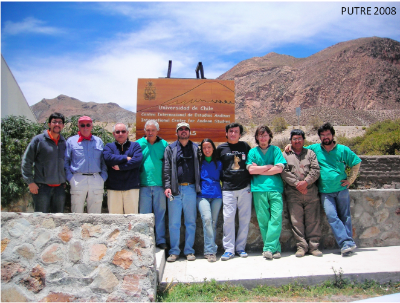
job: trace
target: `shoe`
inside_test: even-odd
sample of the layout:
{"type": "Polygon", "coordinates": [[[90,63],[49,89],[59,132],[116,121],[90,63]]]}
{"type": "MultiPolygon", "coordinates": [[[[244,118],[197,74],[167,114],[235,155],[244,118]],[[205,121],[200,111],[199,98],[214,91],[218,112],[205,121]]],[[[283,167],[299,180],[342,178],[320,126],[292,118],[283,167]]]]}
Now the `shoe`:
{"type": "Polygon", "coordinates": [[[248,257],[248,254],[243,250],[238,250],[240,251],[236,251],[236,254],[241,257],[244,258],[248,257]]]}
{"type": "Polygon", "coordinates": [[[351,251],[347,251],[349,252],[341,253],[342,257],[348,257],[352,255],[354,253],[351,251]]]}
{"type": "Polygon", "coordinates": [[[272,255],[273,259],[277,259],[281,258],[281,256],[280,252],[276,252],[272,255]]]}
{"type": "Polygon", "coordinates": [[[166,250],[168,247],[166,243],[160,243],[162,244],[158,244],[157,247],[163,250],[166,250]]]}
{"type": "Polygon", "coordinates": [[[273,256],[271,252],[269,251],[264,251],[262,254],[264,258],[271,260],[273,259],[273,256]]]}
{"type": "Polygon", "coordinates": [[[174,262],[179,259],[179,255],[176,255],[172,254],[167,258],[167,262],[174,262]]]}
{"type": "Polygon", "coordinates": [[[216,255],[214,254],[207,254],[209,255],[205,255],[205,257],[208,261],[209,262],[216,262],[216,255]]]}
{"type": "Polygon", "coordinates": [[[221,257],[222,262],[223,261],[226,261],[234,257],[234,254],[229,252],[225,252],[221,257]]]}
{"type": "Polygon", "coordinates": [[[351,252],[357,248],[357,246],[355,245],[352,246],[344,245],[341,250],[341,253],[342,255],[346,253],[351,252]]]}
{"type": "Polygon", "coordinates": [[[306,251],[303,249],[305,248],[299,247],[298,246],[297,251],[295,255],[297,257],[303,257],[305,255],[306,251]]]}
{"type": "Polygon", "coordinates": [[[187,260],[188,261],[192,261],[196,260],[196,258],[194,254],[189,254],[186,256],[187,260]]]}
{"type": "Polygon", "coordinates": [[[309,252],[309,253],[314,256],[318,257],[322,257],[323,255],[323,253],[318,249],[316,249],[309,252]]]}

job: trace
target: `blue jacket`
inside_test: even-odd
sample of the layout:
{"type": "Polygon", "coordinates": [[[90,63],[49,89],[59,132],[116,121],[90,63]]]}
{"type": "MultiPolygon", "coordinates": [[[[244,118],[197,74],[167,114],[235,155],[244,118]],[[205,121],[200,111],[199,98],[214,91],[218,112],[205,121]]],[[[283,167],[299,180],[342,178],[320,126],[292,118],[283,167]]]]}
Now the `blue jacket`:
{"type": "Polygon", "coordinates": [[[123,145],[116,142],[106,144],[103,151],[104,159],[108,169],[108,178],[106,182],[107,189],[114,190],[127,190],[140,188],[140,173],[139,171],[142,159],[142,151],[140,146],[137,142],[126,141],[123,145]],[[112,168],[115,164],[119,166],[119,171],[112,168]],[[128,162],[127,157],[132,157],[128,162]]]}
{"type": "Polygon", "coordinates": [[[206,198],[222,198],[222,194],[221,190],[220,179],[222,172],[222,164],[218,159],[216,167],[214,160],[209,163],[204,159],[201,164],[200,174],[201,182],[201,192],[196,196],[206,198]]]}

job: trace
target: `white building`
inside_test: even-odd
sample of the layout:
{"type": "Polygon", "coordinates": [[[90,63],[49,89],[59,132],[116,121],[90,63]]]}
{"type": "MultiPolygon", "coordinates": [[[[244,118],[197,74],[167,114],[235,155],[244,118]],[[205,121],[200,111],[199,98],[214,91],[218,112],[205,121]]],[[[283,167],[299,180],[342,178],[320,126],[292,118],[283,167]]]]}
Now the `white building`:
{"type": "Polygon", "coordinates": [[[37,122],[36,118],[33,112],[29,106],[20,88],[7,64],[2,55],[1,57],[1,118],[4,118],[10,115],[21,116],[23,115],[33,122],[37,122]]]}

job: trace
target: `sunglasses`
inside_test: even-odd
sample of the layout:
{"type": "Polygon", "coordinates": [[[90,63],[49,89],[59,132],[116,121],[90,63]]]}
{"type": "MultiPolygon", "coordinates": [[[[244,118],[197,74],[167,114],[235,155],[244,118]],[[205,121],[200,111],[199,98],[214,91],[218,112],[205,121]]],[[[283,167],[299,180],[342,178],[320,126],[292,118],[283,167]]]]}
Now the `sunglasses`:
{"type": "Polygon", "coordinates": [[[126,132],[126,130],[120,130],[122,131],[118,130],[114,132],[117,134],[121,134],[119,133],[125,134],[126,132]]]}
{"type": "Polygon", "coordinates": [[[87,123],[89,124],[80,124],[80,127],[83,128],[86,126],[87,128],[91,127],[91,124],[87,123]]]}

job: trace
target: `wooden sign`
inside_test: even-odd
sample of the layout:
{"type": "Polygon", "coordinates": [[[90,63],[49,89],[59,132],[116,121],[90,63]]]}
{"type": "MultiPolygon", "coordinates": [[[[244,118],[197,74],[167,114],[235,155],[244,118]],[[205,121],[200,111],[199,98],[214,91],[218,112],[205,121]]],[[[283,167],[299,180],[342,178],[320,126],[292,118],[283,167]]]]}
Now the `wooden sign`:
{"type": "Polygon", "coordinates": [[[147,120],[154,120],[158,122],[160,126],[159,136],[168,141],[173,141],[177,140],[176,131],[176,127],[179,122],[185,122],[189,123],[191,131],[190,138],[193,141],[199,143],[205,138],[209,138],[216,142],[226,142],[226,137],[225,126],[235,121],[235,104],[234,81],[230,80],[186,79],[181,79],[159,78],[161,79],[138,79],[136,125],[136,138],[138,139],[144,136],[144,126],[147,120]]]}

